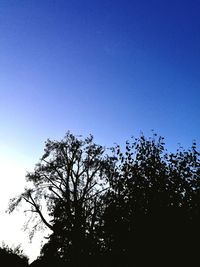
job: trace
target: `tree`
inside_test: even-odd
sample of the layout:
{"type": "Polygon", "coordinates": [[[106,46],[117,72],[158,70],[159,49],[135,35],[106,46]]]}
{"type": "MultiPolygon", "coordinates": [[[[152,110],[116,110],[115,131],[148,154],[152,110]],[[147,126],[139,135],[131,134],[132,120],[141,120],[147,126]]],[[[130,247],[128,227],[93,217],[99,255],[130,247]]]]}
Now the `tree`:
{"type": "Polygon", "coordinates": [[[140,264],[158,263],[158,254],[169,264],[173,265],[173,261],[184,263],[187,261],[191,264],[197,252],[196,242],[199,240],[200,234],[199,226],[200,220],[200,154],[196,149],[196,143],[194,142],[192,148],[187,151],[179,148],[176,153],[168,153],[165,148],[164,138],[155,135],[151,138],[147,139],[142,135],[131,142],[126,142],[126,147],[124,152],[118,145],[112,150],[116,158],[115,172],[113,176],[109,176],[109,188],[106,199],[107,206],[103,215],[104,221],[104,227],[107,238],[106,246],[112,253],[112,259],[117,260],[112,266],[122,266],[128,260],[140,264]]]}
{"type": "Polygon", "coordinates": [[[74,136],[69,131],[63,140],[59,141],[55,141],[47,140],[44,153],[40,161],[36,166],[34,171],[27,174],[26,179],[30,184],[21,195],[11,200],[8,211],[12,212],[22,201],[26,201],[30,207],[31,214],[39,219],[33,228],[33,231],[37,230],[41,223],[51,230],[49,241],[44,247],[42,251],[43,257],[58,257],[73,262],[78,266],[77,260],[81,260],[85,256],[94,253],[96,246],[101,244],[95,241],[95,237],[101,224],[100,219],[102,206],[102,195],[107,190],[106,177],[106,173],[109,168],[108,163],[108,156],[104,155],[105,150],[102,146],[94,144],[92,136],[82,139],[74,136]],[[42,208],[44,202],[46,205],[46,215],[42,208]]]}

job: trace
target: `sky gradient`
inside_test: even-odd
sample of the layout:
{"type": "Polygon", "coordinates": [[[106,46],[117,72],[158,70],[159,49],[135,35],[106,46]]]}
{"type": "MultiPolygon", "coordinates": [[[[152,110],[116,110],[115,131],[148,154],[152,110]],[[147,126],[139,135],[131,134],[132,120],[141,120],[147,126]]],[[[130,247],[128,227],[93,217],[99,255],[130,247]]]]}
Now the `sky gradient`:
{"type": "Polygon", "coordinates": [[[192,143],[192,139],[196,139],[198,148],[200,143],[200,18],[200,2],[196,0],[188,1],[170,0],[166,1],[150,0],[131,1],[105,0],[98,1],[90,0],[47,1],[3,0],[0,3],[0,143],[1,184],[3,183],[1,198],[2,207],[6,206],[7,201],[14,193],[23,189],[25,172],[33,167],[42,154],[44,143],[47,138],[60,139],[69,130],[76,134],[88,135],[93,134],[97,143],[109,146],[115,142],[122,143],[133,135],[138,136],[141,131],[147,136],[151,135],[151,129],[166,138],[167,147],[171,150],[176,150],[178,142],[187,149],[192,143]]]}

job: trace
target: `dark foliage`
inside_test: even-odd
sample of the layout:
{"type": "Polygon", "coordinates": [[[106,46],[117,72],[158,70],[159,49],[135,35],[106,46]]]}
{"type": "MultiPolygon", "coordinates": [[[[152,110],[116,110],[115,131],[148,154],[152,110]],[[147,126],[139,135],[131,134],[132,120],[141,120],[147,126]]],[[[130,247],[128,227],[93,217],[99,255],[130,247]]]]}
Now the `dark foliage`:
{"type": "Polygon", "coordinates": [[[116,259],[114,266],[122,266],[122,262],[128,262],[146,265],[150,263],[160,265],[166,264],[171,265],[176,264],[191,264],[197,256],[198,248],[197,243],[200,236],[199,226],[200,220],[200,179],[199,181],[200,167],[199,154],[196,150],[196,145],[194,142],[191,150],[185,151],[181,148],[174,154],[169,154],[165,151],[163,138],[156,139],[156,137],[146,140],[142,135],[137,141],[137,139],[131,144],[127,141],[125,151],[123,154],[118,146],[112,150],[116,157],[116,164],[115,175],[110,178],[110,187],[105,198],[107,205],[104,215],[104,222],[105,234],[108,239],[105,246],[114,255],[111,259],[116,259]]]}
{"type": "Polygon", "coordinates": [[[15,249],[9,248],[10,247],[3,245],[0,249],[0,262],[1,266],[14,267],[12,266],[19,267],[28,267],[28,258],[24,255],[22,249],[21,251],[20,247],[16,247],[15,249]]]}
{"type": "Polygon", "coordinates": [[[174,153],[168,153],[165,149],[164,139],[155,135],[147,140],[143,135],[126,143],[126,147],[122,150],[118,145],[105,154],[105,149],[101,146],[94,144],[92,136],[83,140],[68,133],[63,141],[47,141],[45,153],[40,162],[36,167],[34,172],[27,175],[27,180],[34,185],[12,201],[10,207],[11,212],[23,198],[32,208],[32,212],[39,216],[41,222],[53,231],[48,241],[42,249],[40,259],[32,265],[39,266],[62,265],[75,267],[84,266],[110,267],[133,266],[144,266],[153,264],[155,266],[169,266],[187,264],[193,266],[198,254],[198,243],[200,235],[199,225],[200,221],[200,155],[194,142],[191,149],[186,151],[180,148],[174,153]],[[41,201],[46,200],[49,222],[45,217],[41,209],[41,201]]]}

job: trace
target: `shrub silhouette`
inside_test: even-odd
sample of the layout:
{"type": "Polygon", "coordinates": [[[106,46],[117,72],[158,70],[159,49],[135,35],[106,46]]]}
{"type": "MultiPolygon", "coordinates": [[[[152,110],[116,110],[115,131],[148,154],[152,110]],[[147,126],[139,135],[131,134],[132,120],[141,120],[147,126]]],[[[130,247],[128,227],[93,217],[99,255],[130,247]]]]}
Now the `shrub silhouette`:
{"type": "Polygon", "coordinates": [[[21,267],[28,267],[28,259],[23,253],[20,249],[21,248],[17,247],[14,249],[7,247],[9,246],[2,245],[4,246],[0,248],[0,258],[1,266],[5,266],[12,267],[10,266],[21,267]]]}

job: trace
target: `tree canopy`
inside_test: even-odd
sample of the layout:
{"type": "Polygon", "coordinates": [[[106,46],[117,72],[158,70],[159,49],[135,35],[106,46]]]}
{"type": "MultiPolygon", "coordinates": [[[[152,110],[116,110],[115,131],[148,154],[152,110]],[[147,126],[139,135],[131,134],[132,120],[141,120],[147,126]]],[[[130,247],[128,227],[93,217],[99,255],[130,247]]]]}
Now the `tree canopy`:
{"type": "Polygon", "coordinates": [[[71,266],[101,266],[129,266],[129,262],[142,265],[149,263],[159,264],[159,255],[172,265],[174,256],[178,262],[192,261],[197,250],[194,242],[199,239],[200,205],[200,154],[197,150],[195,141],[190,149],[186,150],[179,147],[175,153],[169,153],[165,148],[164,138],[159,137],[155,134],[150,138],[146,138],[142,135],[127,142],[123,149],[118,145],[109,149],[94,143],[92,136],[85,138],[75,136],[68,132],[62,141],[47,140],[43,156],[32,172],[27,174],[28,186],[21,195],[11,200],[9,208],[11,213],[23,200],[30,205],[30,213],[39,219],[33,228],[33,232],[42,224],[51,230],[47,243],[43,246],[40,258],[45,261],[67,263],[71,266]],[[46,212],[41,208],[46,204],[46,212]]]}

